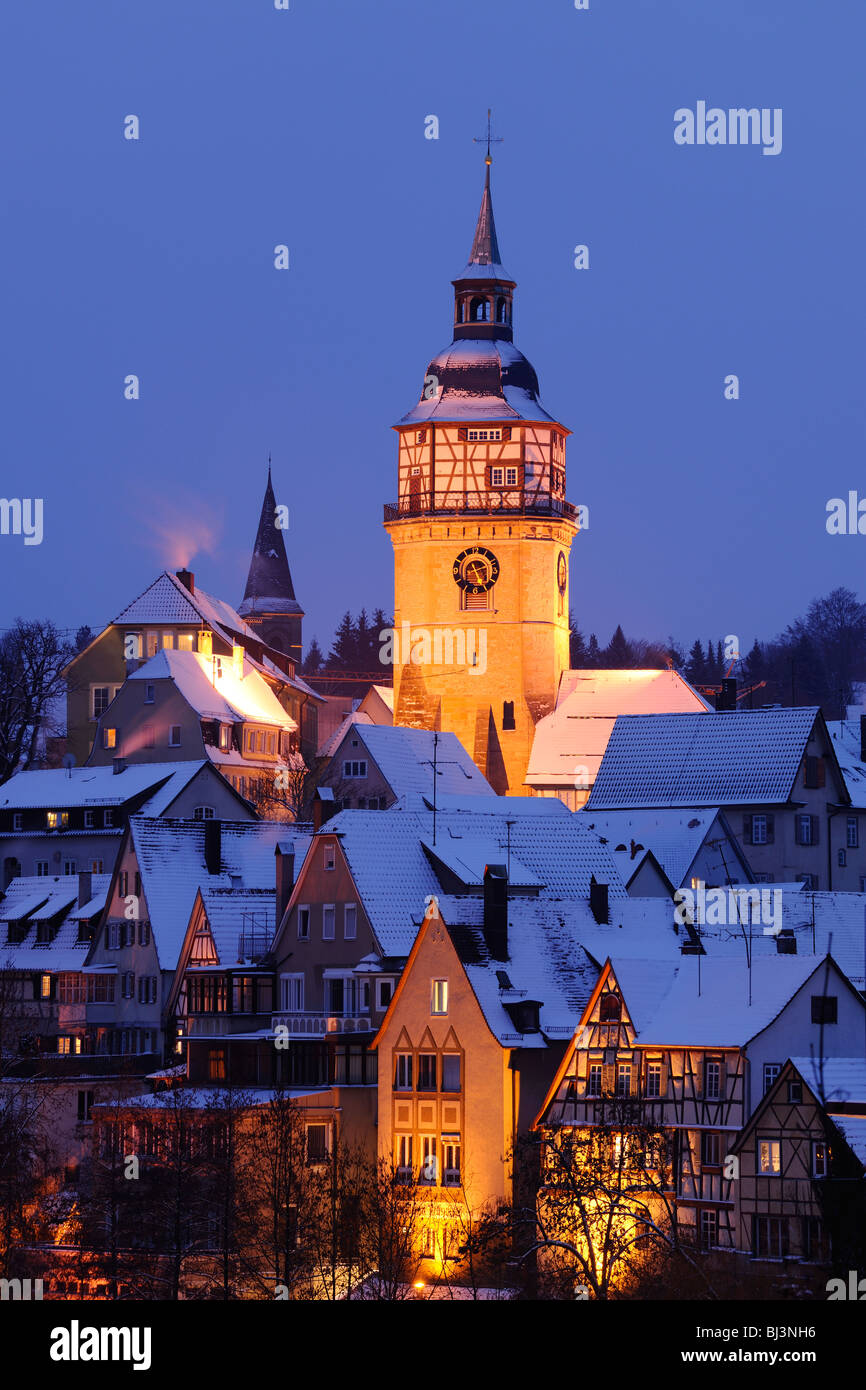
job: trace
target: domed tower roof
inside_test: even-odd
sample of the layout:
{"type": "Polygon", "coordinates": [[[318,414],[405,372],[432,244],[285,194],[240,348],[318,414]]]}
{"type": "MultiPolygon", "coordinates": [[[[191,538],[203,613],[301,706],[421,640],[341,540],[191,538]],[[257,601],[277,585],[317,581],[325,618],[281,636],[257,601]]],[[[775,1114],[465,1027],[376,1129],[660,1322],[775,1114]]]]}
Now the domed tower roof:
{"type": "Polygon", "coordinates": [[[555,421],[540,403],[538,378],[530,362],[513,344],[512,310],[516,282],[503,267],[494,218],[491,189],[491,159],[488,148],[484,188],[468,263],[452,282],[455,292],[454,337],[450,345],[435,355],[428,365],[420,400],[398,423],[397,427],[430,421],[509,420],[555,421]]]}

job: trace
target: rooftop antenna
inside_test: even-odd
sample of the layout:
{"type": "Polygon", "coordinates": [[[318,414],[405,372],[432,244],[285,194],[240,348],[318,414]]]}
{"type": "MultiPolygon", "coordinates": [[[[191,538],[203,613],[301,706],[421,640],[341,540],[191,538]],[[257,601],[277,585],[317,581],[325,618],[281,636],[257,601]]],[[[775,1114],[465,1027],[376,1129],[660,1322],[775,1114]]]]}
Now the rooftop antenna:
{"type": "MultiPolygon", "coordinates": [[[[442,775],[438,765],[438,752],[439,732],[434,730],[433,753],[433,759],[420,760],[433,768],[433,792],[432,801],[433,823],[433,845],[436,845],[437,821],[437,800],[436,796],[437,788],[437,776],[442,775]]],[[[461,766],[457,760],[444,760],[445,764],[461,766]]]]}
{"type": "Polygon", "coordinates": [[[513,819],[506,819],[507,835],[507,873],[509,884],[511,880],[510,861],[510,857],[511,849],[510,845],[511,835],[511,826],[516,823],[513,819]]]}
{"type": "Polygon", "coordinates": [[[488,107],[487,116],[487,131],[485,136],[477,137],[473,137],[473,143],[486,143],[486,155],[485,162],[489,167],[492,163],[491,149],[491,144],[503,143],[503,137],[494,137],[492,133],[492,120],[491,109],[488,107]]]}
{"type": "Polygon", "coordinates": [[[71,771],[76,762],[75,756],[70,751],[63,756],[62,765],[66,770],[67,774],[67,778],[71,780],[71,771]]]}

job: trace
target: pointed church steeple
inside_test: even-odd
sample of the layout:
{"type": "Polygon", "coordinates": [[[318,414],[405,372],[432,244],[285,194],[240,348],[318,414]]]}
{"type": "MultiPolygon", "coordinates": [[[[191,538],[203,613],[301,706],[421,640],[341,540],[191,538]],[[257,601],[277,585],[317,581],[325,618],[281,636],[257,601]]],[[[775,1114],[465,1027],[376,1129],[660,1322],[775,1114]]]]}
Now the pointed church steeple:
{"type": "Polygon", "coordinates": [[[469,260],[467,264],[453,283],[455,290],[455,338],[494,338],[513,341],[512,317],[513,294],[516,284],[502,265],[493,211],[491,188],[491,159],[488,150],[484,188],[469,260]]]}
{"type": "Polygon", "coordinates": [[[285,546],[284,530],[278,523],[280,516],[275,499],[269,457],[267,482],[244,597],[237,611],[268,645],[286,653],[296,664],[302,660],[302,619],[305,613],[296,599],[285,546]]]}

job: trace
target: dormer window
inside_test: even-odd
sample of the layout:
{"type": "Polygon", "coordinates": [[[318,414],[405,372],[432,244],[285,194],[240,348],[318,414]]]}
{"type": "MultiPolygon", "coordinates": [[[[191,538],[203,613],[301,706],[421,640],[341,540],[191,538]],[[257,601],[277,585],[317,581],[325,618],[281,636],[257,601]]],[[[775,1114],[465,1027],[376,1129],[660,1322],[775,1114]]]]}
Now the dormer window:
{"type": "Polygon", "coordinates": [[[602,996],[600,1004],[600,1009],[599,1018],[600,1022],[617,1023],[621,1020],[621,1002],[619,998],[616,994],[609,992],[602,996]]]}

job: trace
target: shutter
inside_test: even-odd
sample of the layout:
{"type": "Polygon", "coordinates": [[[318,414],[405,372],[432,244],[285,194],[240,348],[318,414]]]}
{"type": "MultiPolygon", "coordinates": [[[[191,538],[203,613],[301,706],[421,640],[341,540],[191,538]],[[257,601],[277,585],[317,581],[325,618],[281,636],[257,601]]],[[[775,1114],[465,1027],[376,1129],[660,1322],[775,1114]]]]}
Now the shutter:
{"type": "Polygon", "coordinates": [[[811,816],[811,833],[812,837],[811,842],[814,845],[818,845],[819,841],[819,816],[811,816]]]}
{"type": "Polygon", "coordinates": [[[603,1096],[611,1094],[615,1091],[615,1065],[611,1064],[602,1064],[602,1083],[601,1087],[603,1096]]]}
{"type": "MultiPolygon", "coordinates": [[[[702,1053],[699,1058],[697,1066],[695,1066],[689,1057],[689,1064],[692,1068],[694,1095],[700,1099],[703,1095],[703,1077],[704,1057],[702,1053]]],[[[684,1097],[685,1095],[685,1086],[684,1088],[684,1097]]]]}
{"type": "Polygon", "coordinates": [[[770,844],[774,843],[774,814],[766,814],[766,842],[770,844]]]}
{"type": "Polygon", "coordinates": [[[663,1058],[661,1063],[660,1086],[660,1097],[665,1097],[667,1093],[668,1083],[668,1066],[667,1059],[663,1058]]]}
{"type": "Polygon", "coordinates": [[[719,1093],[721,1101],[726,1099],[726,1059],[723,1054],[719,1060],[720,1064],[719,1085],[719,1093]]]}
{"type": "Polygon", "coordinates": [[[468,437],[467,434],[467,427],[458,427],[458,442],[466,442],[468,437]]]}
{"type": "Polygon", "coordinates": [[[744,815],[743,822],[743,839],[745,843],[750,844],[752,843],[752,815],[744,815]]]}
{"type": "Polygon", "coordinates": [[[826,768],[825,761],[823,757],[816,758],[817,786],[820,788],[825,786],[826,778],[826,768]]]}

